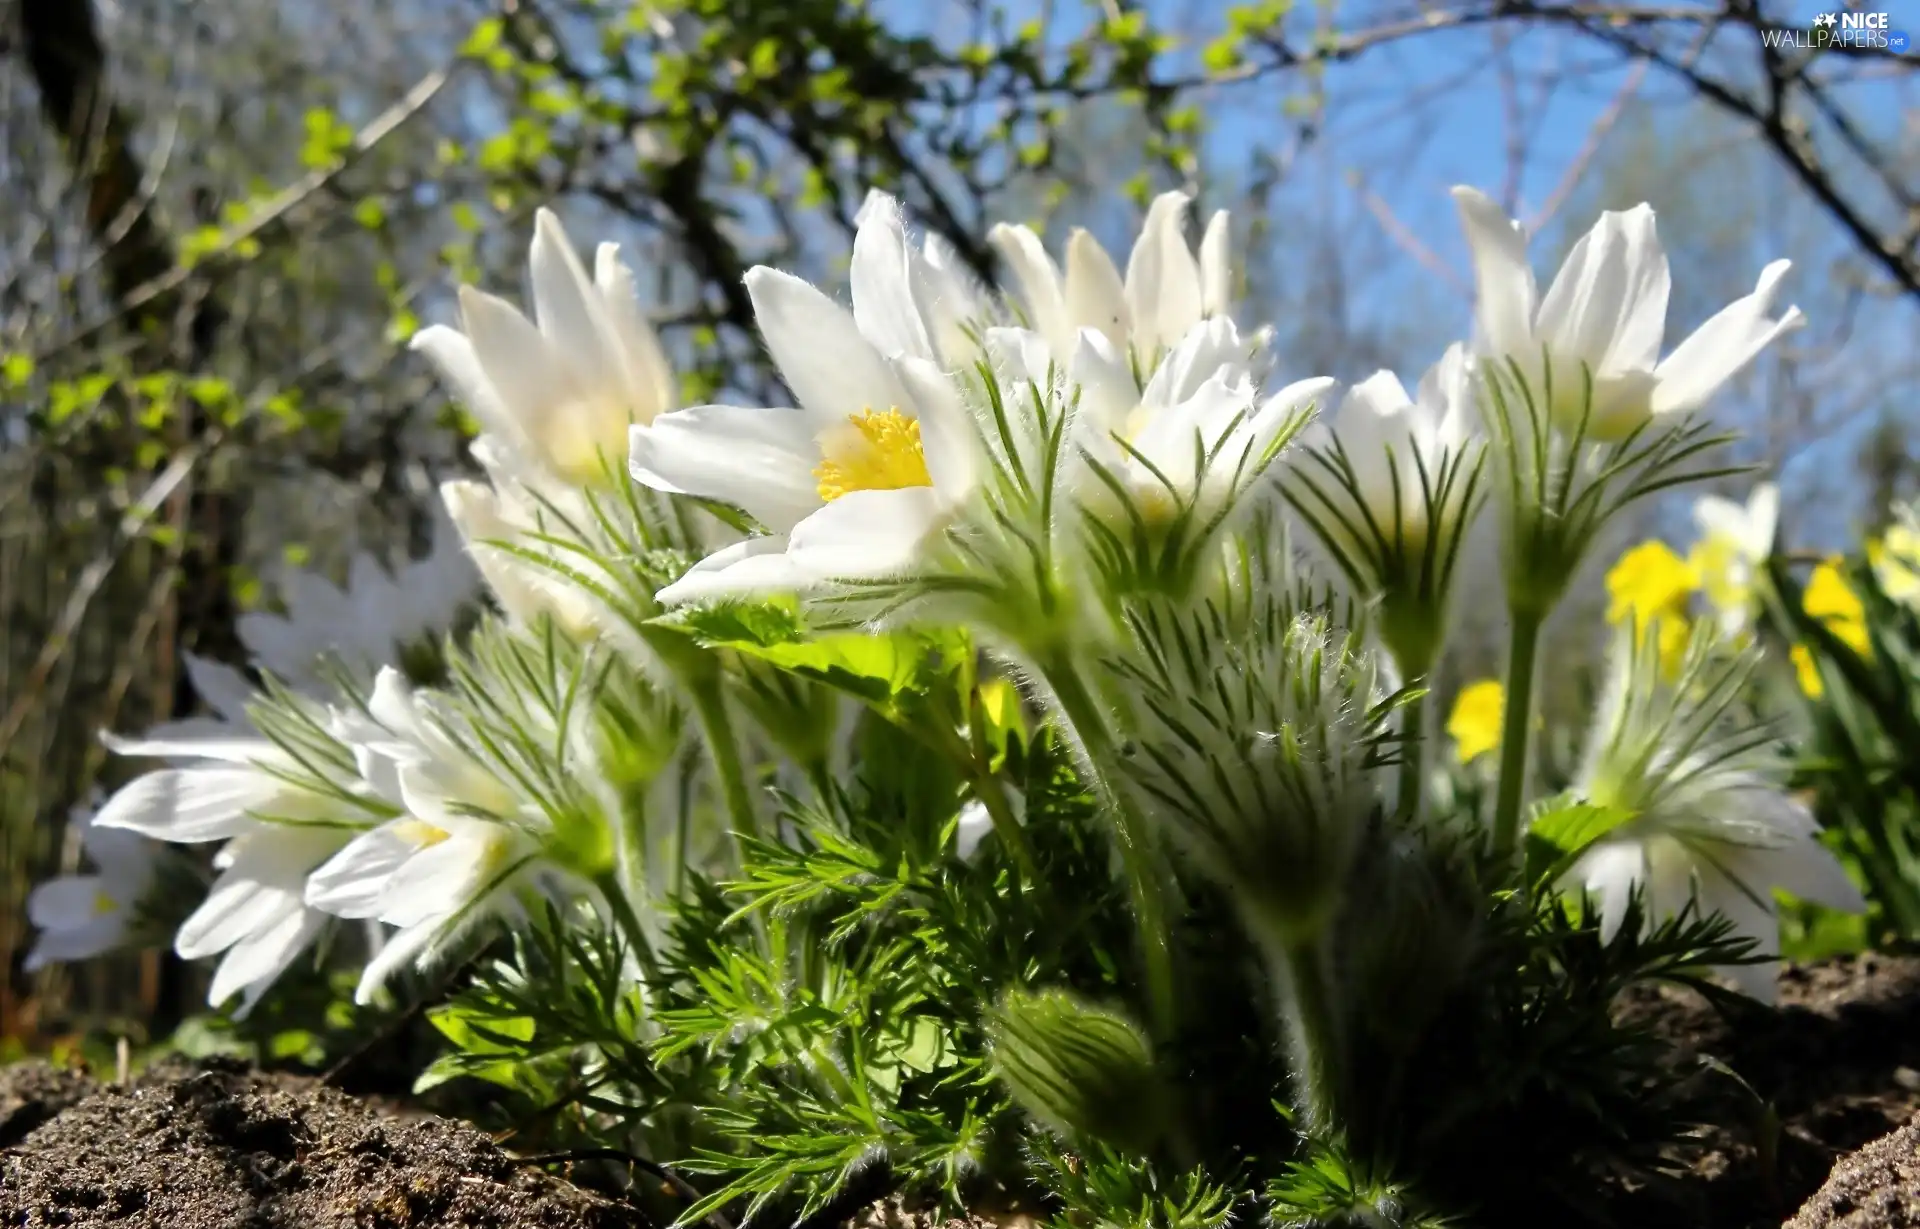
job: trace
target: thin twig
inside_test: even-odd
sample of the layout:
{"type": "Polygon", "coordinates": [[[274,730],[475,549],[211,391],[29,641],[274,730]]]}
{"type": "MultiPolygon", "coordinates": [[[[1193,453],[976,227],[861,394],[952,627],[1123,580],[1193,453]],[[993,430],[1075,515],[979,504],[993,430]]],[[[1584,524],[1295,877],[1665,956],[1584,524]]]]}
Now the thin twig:
{"type": "Polygon", "coordinates": [[[210,260],[232,254],[239,247],[279,221],[300,204],[329,187],[383,140],[426,107],[451,79],[460,62],[434,70],[422,78],[398,100],[357,133],[343,154],[330,166],[310,173],[266,200],[239,223],[223,232],[209,250],[192,262],[184,261],[137,287],[119,300],[105,315],[67,335],[41,355],[39,360],[82,344],[158,298],[182,287],[210,260]]]}

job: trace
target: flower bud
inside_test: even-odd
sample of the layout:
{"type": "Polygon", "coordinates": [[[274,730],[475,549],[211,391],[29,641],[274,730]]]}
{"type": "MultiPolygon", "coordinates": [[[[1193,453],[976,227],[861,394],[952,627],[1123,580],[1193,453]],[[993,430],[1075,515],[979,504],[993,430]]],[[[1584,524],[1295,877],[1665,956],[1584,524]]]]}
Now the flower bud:
{"type": "Polygon", "coordinates": [[[1353,859],[1383,796],[1373,705],[1376,660],[1314,616],[1288,622],[1254,617],[1238,629],[1205,611],[1135,621],[1138,653],[1114,664],[1137,715],[1138,739],[1125,750],[1119,776],[1140,796],[1145,812],[1206,872],[1228,888],[1247,921],[1264,939],[1287,947],[1310,939],[1322,928],[1340,901],[1353,859]]]}
{"type": "Polygon", "coordinates": [[[1155,1069],[1146,1039],[1131,1022],[1061,991],[1030,993],[1015,990],[1005,994],[990,1021],[993,1067],[1017,1102],[1043,1124],[1065,1137],[1101,1140],[1129,1150],[1144,1151],[1154,1146],[1162,1132],[1169,1098],[1155,1069]]]}

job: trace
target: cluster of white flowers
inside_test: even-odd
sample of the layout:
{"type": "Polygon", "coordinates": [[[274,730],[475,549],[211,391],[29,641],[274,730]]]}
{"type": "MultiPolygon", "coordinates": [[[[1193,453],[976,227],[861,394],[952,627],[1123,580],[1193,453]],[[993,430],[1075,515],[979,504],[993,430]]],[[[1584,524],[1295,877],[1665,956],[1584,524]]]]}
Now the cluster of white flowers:
{"type": "MultiPolygon", "coordinates": [[[[791,274],[757,267],[745,279],[760,332],[794,406],[677,405],[674,374],[611,244],[587,270],[551,213],[540,214],[531,254],[533,320],[494,296],[463,289],[460,330],[434,326],[415,340],[485,430],[472,449],[488,481],[447,483],[444,501],[507,620],[502,645],[561,638],[590,662],[605,643],[665,694],[686,686],[708,741],[728,741],[698,671],[676,656],[661,613],[719,602],[797,599],[809,616],[965,621],[1064,715],[1098,782],[1125,692],[1090,694],[1087,667],[1104,654],[1159,651],[1155,636],[1236,597],[1219,586],[1257,524],[1280,520],[1332,565],[1328,578],[1361,610],[1386,677],[1423,679],[1441,654],[1460,544],[1483,509],[1501,521],[1511,608],[1537,629],[1601,522],[1632,499],[1680,480],[1701,444],[1691,414],[1800,316],[1770,314],[1786,261],[1662,360],[1669,273],[1648,207],[1603,215],[1540,297],[1521,229],[1482,194],[1457,190],[1479,285],[1477,337],[1447,351],[1412,393],[1390,372],[1358,382],[1334,405],[1334,381],[1284,372],[1269,330],[1243,332],[1231,317],[1230,219],[1215,213],[1195,250],[1183,193],[1155,199],[1124,271],[1089,234],[1074,232],[1061,267],[1029,228],[997,225],[987,239],[1012,274],[1013,294],[980,285],[944,243],[916,241],[897,202],[875,193],[858,216],[848,307],[791,274]],[[654,576],[641,564],[666,551],[698,557],[676,575],[654,576]],[[1187,612],[1148,635],[1147,601],[1187,612]]],[[[232,671],[196,662],[196,681],[224,723],[116,745],[172,762],[110,798],[93,823],[179,842],[224,841],[219,882],[176,940],[183,956],[226,953],[213,995],[258,994],[332,917],[379,920],[398,932],[368,969],[367,989],[554,881],[601,881],[622,821],[592,777],[607,761],[545,677],[516,685],[477,671],[466,706],[411,689],[390,669],[361,697],[316,692],[292,625],[259,620],[246,629],[261,668],[293,688],[248,709],[252,687],[232,671]],[[512,693],[521,757],[472,725],[490,686],[512,693]]],[[[1638,670],[1621,675],[1667,784],[1608,794],[1635,815],[1580,867],[1614,917],[1625,886],[1648,886],[1656,911],[1683,903],[1685,884],[1724,904],[1726,881],[1760,900],[1774,887],[1837,882],[1790,805],[1751,806],[1753,789],[1781,798],[1773,765],[1698,768],[1685,745],[1702,718],[1638,670]]],[[[384,588],[359,576],[347,595],[302,582],[287,591],[292,613],[313,612],[371,666],[391,664],[396,611],[409,635],[445,619],[417,602],[440,584],[407,579],[384,588]]],[[[1151,778],[1170,799],[1191,780],[1235,801],[1234,828],[1194,835],[1217,861],[1286,845],[1247,834],[1266,797],[1203,766],[1166,760],[1151,778]]],[[[1221,686],[1288,686],[1175,655],[1153,664],[1169,696],[1155,736],[1173,739],[1221,686]]],[[[1293,806],[1340,810],[1335,786],[1381,792],[1357,760],[1329,770],[1316,743],[1264,728],[1241,733],[1304,762],[1293,806]]],[[[1320,681],[1288,700],[1225,705],[1254,722],[1342,696],[1318,734],[1357,729],[1374,684],[1320,681]]],[[[1269,663],[1322,658],[1282,627],[1283,650],[1225,656],[1269,663]]],[[[1520,810],[1505,781],[1494,842],[1512,843],[1520,810]]],[[[1733,920],[1769,944],[1770,911],[1736,908],[1733,920]]],[[[987,831],[976,801],[960,827],[969,848],[987,831]]],[[[92,947],[97,930],[44,948],[50,958],[92,947]]],[[[1317,845],[1350,850],[1350,834],[1319,832],[1317,845]]],[[[708,747],[722,778],[733,748],[708,747]]],[[[1419,738],[1418,705],[1399,718],[1419,738]]],[[[1514,670],[1533,671],[1531,639],[1514,670]]]]}

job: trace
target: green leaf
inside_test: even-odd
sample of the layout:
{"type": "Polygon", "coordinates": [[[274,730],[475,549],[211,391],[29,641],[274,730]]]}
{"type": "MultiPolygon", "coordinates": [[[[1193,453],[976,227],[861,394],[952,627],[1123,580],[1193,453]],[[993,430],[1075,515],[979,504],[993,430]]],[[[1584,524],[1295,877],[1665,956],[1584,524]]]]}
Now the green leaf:
{"type": "Polygon", "coordinates": [[[1635,813],[1622,808],[1597,805],[1580,800],[1563,797],[1544,801],[1537,809],[1527,830],[1529,875],[1536,881],[1543,877],[1557,877],[1590,846],[1635,817],[1635,813]]]}
{"type": "Polygon", "coordinates": [[[919,631],[879,634],[854,632],[807,637],[791,604],[773,603],[735,603],[665,616],[655,623],[688,633],[705,647],[729,650],[776,666],[833,687],[890,713],[909,695],[927,692],[939,678],[971,662],[971,649],[963,633],[919,631]]]}
{"type": "Polygon", "coordinates": [[[534,1037],[535,1021],[529,1016],[493,1016],[471,1006],[455,1003],[428,1012],[429,1021],[458,1048],[469,1053],[523,1055],[534,1037]]]}
{"type": "Polygon", "coordinates": [[[946,1031],[937,1020],[925,1015],[913,1020],[908,1033],[907,1043],[899,1055],[900,1065],[917,1072],[929,1073],[952,1062],[953,1056],[948,1044],[946,1031]]]}

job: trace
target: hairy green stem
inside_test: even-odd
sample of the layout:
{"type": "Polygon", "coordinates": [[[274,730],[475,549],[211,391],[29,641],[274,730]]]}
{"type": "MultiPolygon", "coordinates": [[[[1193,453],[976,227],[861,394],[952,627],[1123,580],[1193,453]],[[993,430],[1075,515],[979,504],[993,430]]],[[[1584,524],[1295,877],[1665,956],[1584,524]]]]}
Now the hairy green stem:
{"type": "Polygon", "coordinates": [[[1531,609],[1517,608],[1512,611],[1513,624],[1505,691],[1501,750],[1492,843],[1497,860],[1510,862],[1518,848],[1528,769],[1535,677],[1543,615],[1531,609]]]}
{"type": "Polygon", "coordinates": [[[1311,939],[1286,944],[1280,949],[1286,983],[1285,1012],[1289,1028],[1299,1107],[1304,1110],[1310,1131],[1326,1132],[1339,1120],[1342,1098],[1345,1041],[1336,983],[1324,934],[1311,939]]]}
{"type": "Polygon", "coordinates": [[[719,677],[715,676],[690,682],[689,690],[713,767],[720,782],[724,804],[737,839],[758,839],[760,834],[759,820],[747,783],[737,735],[733,727],[719,677]]]}
{"type": "Polygon", "coordinates": [[[1039,873],[1037,860],[1020,822],[1013,812],[1004,788],[997,775],[969,755],[968,768],[970,784],[987,811],[997,836],[1009,852],[1021,874],[1037,881],[1039,873]]]}
{"type": "Polygon", "coordinates": [[[658,984],[662,979],[655,954],[634,908],[623,876],[616,871],[610,871],[596,878],[595,882],[613,915],[615,922],[640,964],[649,983],[658,984]]]}
{"type": "Polygon", "coordinates": [[[1422,811],[1428,766],[1426,727],[1432,697],[1429,693],[1401,708],[1402,757],[1398,766],[1397,796],[1398,818],[1403,825],[1417,821],[1422,811]]]}
{"type": "Polygon", "coordinates": [[[1125,794],[1114,786],[1105,767],[1116,755],[1106,713],[1071,661],[1057,658],[1043,672],[1074,735],[1079,739],[1096,792],[1108,810],[1126,872],[1139,935],[1155,1034],[1162,1040],[1170,1039],[1177,1029],[1178,1009],[1167,904],[1170,893],[1164,864],[1154,863],[1146,844],[1148,830],[1125,794]]]}

